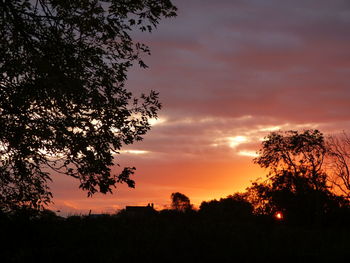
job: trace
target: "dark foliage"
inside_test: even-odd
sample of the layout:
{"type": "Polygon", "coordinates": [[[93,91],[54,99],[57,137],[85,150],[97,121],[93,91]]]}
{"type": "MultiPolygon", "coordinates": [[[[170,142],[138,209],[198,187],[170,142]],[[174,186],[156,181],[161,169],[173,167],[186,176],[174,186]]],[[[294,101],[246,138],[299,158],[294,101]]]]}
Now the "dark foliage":
{"type": "Polygon", "coordinates": [[[246,194],[241,194],[237,193],[224,198],[219,199],[221,200],[213,200],[201,203],[200,207],[199,212],[205,216],[210,217],[214,217],[220,220],[224,218],[230,217],[231,219],[238,220],[247,220],[252,216],[253,212],[253,207],[251,203],[247,201],[246,194]]]}
{"type": "MultiPolygon", "coordinates": [[[[20,220],[16,218],[1,219],[1,231],[0,240],[2,244],[1,262],[65,262],[69,261],[80,262],[153,262],[157,261],[170,262],[227,262],[288,261],[302,262],[307,261],[346,261],[350,255],[348,248],[350,230],[347,222],[313,227],[294,226],[275,221],[265,216],[254,216],[253,220],[243,221],[227,217],[220,220],[210,217],[204,217],[199,213],[161,213],[141,218],[133,218],[115,215],[114,216],[90,217],[74,216],[63,220],[59,218],[55,219],[39,218],[28,220],[20,220]]],[[[341,217],[346,221],[350,219],[349,214],[341,217]]]]}
{"type": "Polygon", "coordinates": [[[181,193],[177,192],[171,194],[171,208],[176,211],[181,212],[186,212],[192,210],[192,206],[190,202],[190,199],[185,195],[181,193]]]}
{"type": "MultiPolygon", "coordinates": [[[[50,211],[40,212],[34,209],[24,210],[20,213],[0,213],[0,240],[3,244],[1,258],[5,262],[21,262],[25,261],[46,262],[63,262],[67,261],[92,262],[153,262],[157,261],[172,262],[224,262],[291,261],[296,262],[313,261],[346,261],[350,255],[348,248],[350,228],[348,223],[350,219],[350,207],[337,205],[338,209],[332,209],[316,224],[310,225],[300,221],[274,219],[272,215],[253,213],[253,205],[249,201],[252,195],[249,191],[245,193],[237,193],[221,199],[203,202],[199,210],[181,210],[167,209],[137,216],[123,212],[113,215],[98,215],[59,217],[50,211]]],[[[189,198],[177,192],[171,197],[178,197],[188,205],[189,198]]],[[[260,194],[261,200],[271,201],[260,194]]],[[[304,214],[308,216],[310,212],[303,210],[304,214]]],[[[316,204],[310,201],[309,208],[316,204]]],[[[334,199],[336,203],[343,199],[334,199]]],[[[293,205],[294,200],[290,199],[293,205]]]]}
{"type": "Polygon", "coordinates": [[[333,187],[344,195],[348,199],[350,199],[350,135],[345,132],[341,133],[343,134],[333,135],[329,136],[326,141],[327,142],[328,158],[329,164],[330,180],[333,187]]]}
{"type": "Polygon", "coordinates": [[[274,132],[269,135],[262,144],[259,157],[254,160],[263,168],[269,168],[269,172],[268,179],[263,182],[255,182],[248,190],[251,197],[251,201],[255,206],[257,213],[273,214],[277,211],[283,212],[288,220],[306,224],[315,223],[321,221],[336,210],[348,205],[346,200],[332,193],[327,183],[327,175],[324,170],[323,164],[327,152],[324,139],[322,133],[316,130],[306,130],[300,133],[296,131],[278,132],[274,132]]]}
{"type": "Polygon", "coordinates": [[[50,179],[49,169],[68,175],[78,179],[81,187],[91,195],[98,191],[104,193],[110,192],[117,183],[126,183],[132,188],[135,182],[128,177],[134,172],[134,167],[126,167],[118,174],[111,174],[111,167],[114,163],[114,154],[118,154],[122,146],[142,139],[143,135],[150,129],[149,119],[157,117],[157,112],[160,108],[157,92],[152,91],[138,99],[125,89],[127,70],[136,62],[142,67],[147,67],[141,58],[142,54],[149,54],[149,49],[146,45],[134,41],[130,34],[135,30],[152,31],[162,17],[176,16],[176,9],[169,0],[75,0],[5,0],[0,2],[0,191],[0,205],[9,209],[25,205],[37,208],[50,201],[51,194],[46,182],[50,179]]]}

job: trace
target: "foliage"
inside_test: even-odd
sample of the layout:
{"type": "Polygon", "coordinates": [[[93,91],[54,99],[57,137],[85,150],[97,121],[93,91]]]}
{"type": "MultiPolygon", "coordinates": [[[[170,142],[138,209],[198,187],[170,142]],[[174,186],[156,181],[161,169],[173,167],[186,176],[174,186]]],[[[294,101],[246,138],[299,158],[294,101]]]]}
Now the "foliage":
{"type": "Polygon", "coordinates": [[[138,99],[125,89],[128,69],[136,62],[142,67],[147,67],[141,58],[142,54],[150,54],[149,48],[145,45],[134,41],[130,33],[135,30],[152,31],[162,17],[176,16],[176,9],[169,0],[78,0],[74,1],[66,0],[6,0],[0,2],[1,11],[0,24],[0,195],[0,206],[11,208],[26,205],[36,208],[48,203],[52,196],[47,184],[50,179],[49,169],[74,177],[80,181],[80,187],[91,195],[98,191],[104,193],[111,192],[111,187],[124,182],[133,187],[135,182],[128,177],[135,171],[133,167],[125,167],[119,175],[112,174],[111,169],[114,157],[124,144],[130,144],[141,139],[150,128],[149,118],[157,118],[157,113],[161,106],[156,92],[152,91],[148,95],[144,94],[138,99]]]}
{"type": "Polygon", "coordinates": [[[199,212],[208,216],[214,216],[218,218],[229,217],[237,219],[245,219],[252,215],[253,208],[250,202],[247,201],[247,193],[242,194],[238,193],[233,194],[235,195],[230,195],[225,198],[221,198],[220,200],[203,201],[200,206],[199,212]]]}
{"type": "Polygon", "coordinates": [[[331,181],[335,189],[339,191],[343,194],[349,199],[350,197],[350,137],[347,133],[343,132],[342,134],[334,135],[329,136],[326,141],[327,145],[329,161],[328,165],[329,171],[331,175],[331,181]]]}
{"type": "Polygon", "coordinates": [[[250,194],[252,202],[258,210],[258,212],[270,214],[279,211],[283,211],[290,219],[301,220],[305,222],[310,222],[321,219],[323,215],[330,213],[333,209],[337,209],[342,203],[342,199],[331,193],[327,184],[327,175],[324,171],[323,163],[327,152],[324,138],[322,133],[317,130],[306,130],[302,132],[295,131],[279,132],[273,132],[266,137],[259,152],[260,156],[253,160],[262,167],[269,168],[268,179],[264,182],[256,182],[247,190],[250,194]]]}
{"type": "MultiPolygon", "coordinates": [[[[154,214],[145,214],[142,218],[138,217],[122,216],[123,212],[114,215],[82,216],[77,215],[66,218],[59,217],[50,211],[23,210],[23,213],[15,213],[14,216],[0,213],[0,221],[2,228],[0,239],[2,243],[2,261],[7,262],[20,262],[31,260],[38,262],[62,262],[68,257],[74,261],[93,262],[153,262],[155,257],[165,262],[209,261],[230,262],[234,258],[240,261],[264,261],[287,258],[299,262],[307,258],[313,261],[343,261],[349,258],[349,250],[345,249],[348,245],[350,210],[348,206],[341,210],[331,212],[332,216],[325,221],[311,227],[300,224],[292,224],[284,220],[274,220],[271,216],[250,214],[252,208],[247,200],[249,192],[234,194],[216,201],[202,202],[200,211],[192,210],[190,214],[166,209],[154,214]],[[39,216],[33,217],[32,212],[39,216]],[[249,212],[249,218],[245,214],[249,212]]],[[[178,192],[173,195],[189,201],[188,197],[178,192]]]]}
{"type": "Polygon", "coordinates": [[[192,206],[190,202],[190,199],[185,195],[181,193],[177,192],[171,194],[171,208],[175,210],[180,212],[184,212],[192,210],[192,206]]]}
{"type": "Polygon", "coordinates": [[[308,179],[310,185],[316,189],[325,187],[325,176],[322,172],[323,164],[326,153],[325,143],[323,134],[317,130],[306,130],[300,133],[297,131],[273,132],[268,135],[262,143],[262,146],[259,152],[259,157],[255,158],[254,162],[260,165],[261,167],[270,169],[270,175],[275,175],[281,172],[291,172],[295,177],[299,176],[308,179]]]}

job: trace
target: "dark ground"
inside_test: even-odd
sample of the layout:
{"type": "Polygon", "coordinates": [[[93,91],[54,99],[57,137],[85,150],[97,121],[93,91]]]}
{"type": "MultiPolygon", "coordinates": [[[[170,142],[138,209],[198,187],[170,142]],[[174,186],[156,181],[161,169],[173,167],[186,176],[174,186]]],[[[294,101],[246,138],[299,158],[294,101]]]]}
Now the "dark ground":
{"type": "Polygon", "coordinates": [[[276,262],[288,262],[292,260],[296,262],[346,262],[350,255],[350,228],[345,225],[292,225],[285,222],[278,222],[268,217],[255,217],[240,219],[209,216],[204,216],[195,212],[185,214],[169,212],[170,211],[146,216],[103,216],[95,218],[74,216],[66,219],[55,217],[51,215],[38,219],[27,220],[22,217],[9,218],[2,215],[0,237],[2,242],[0,262],[175,262],[254,262],[265,260],[276,262]]]}

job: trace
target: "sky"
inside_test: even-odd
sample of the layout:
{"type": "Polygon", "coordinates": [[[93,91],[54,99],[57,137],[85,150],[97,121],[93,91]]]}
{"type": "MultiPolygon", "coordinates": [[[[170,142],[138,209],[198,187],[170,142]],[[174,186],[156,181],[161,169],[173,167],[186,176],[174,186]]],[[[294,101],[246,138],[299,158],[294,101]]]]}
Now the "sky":
{"type": "Polygon", "coordinates": [[[169,208],[171,192],[180,192],[188,196],[197,208],[202,201],[218,199],[237,192],[243,192],[256,178],[263,178],[267,172],[252,162],[264,138],[270,131],[287,130],[318,129],[326,135],[350,130],[350,1],[344,0],[173,0],[178,9],[178,17],[161,21],[157,29],[150,34],[134,33],[135,39],[150,46],[152,54],[143,58],[149,69],[141,69],[136,66],[129,72],[126,87],[136,95],[154,90],[158,91],[163,107],[157,120],[152,120],[153,126],[142,142],[125,147],[115,161],[122,166],[134,166],[138,169],[132,178],[136,183],[136,189],[131,189],[124,185],[118,185],[113,194],[105,195],[99,194],[87,199],[87,194],[78,188],[78,182],[62,175],[53,177],[52,190],[54,197],[51,208],[67,214],[85,214],[91,209],[93,213],[112,213],[129,205],[146,205],[153,202],[157,209],[169,208]]]}

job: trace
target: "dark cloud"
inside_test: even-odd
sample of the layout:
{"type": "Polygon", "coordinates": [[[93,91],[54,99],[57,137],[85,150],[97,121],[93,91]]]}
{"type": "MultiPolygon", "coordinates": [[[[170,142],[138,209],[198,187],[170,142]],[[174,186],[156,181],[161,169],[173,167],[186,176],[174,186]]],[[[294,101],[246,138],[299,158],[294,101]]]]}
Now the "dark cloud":
{"type": "Polygon", "coordinates": [[[350,52],[348,48],[350,41],[350,18],[350,7],[348,1],[176,1],[179,7],[179,17],[161,26],[160,30],[147,38],[154,51],[149,60],[151,68],[148,75],[136,76],[130,84],[150,78],[146,86],[159,90],[163,99],[166,115],[178,114],[224,116],[238,116],[246,114],[261,116],[273,116],[282,120],[295,122],[312,120],[331,121],[346,118],[348,111],[345,102],[350,98],[349,85],[350,52]],[[336,112],[328,109],[337,106],[336,112]]]}

